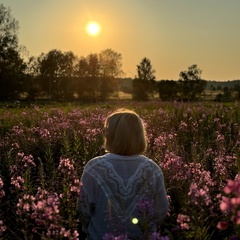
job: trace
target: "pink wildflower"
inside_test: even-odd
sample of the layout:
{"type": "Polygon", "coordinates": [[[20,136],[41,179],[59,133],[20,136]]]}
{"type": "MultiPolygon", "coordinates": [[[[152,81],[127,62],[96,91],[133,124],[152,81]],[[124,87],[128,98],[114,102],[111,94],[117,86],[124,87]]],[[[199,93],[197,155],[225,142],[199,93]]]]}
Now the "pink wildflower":
{"type": "Polygon", "coordinates": [[[15,186],[15,188],[19,189],[20,190],[21,189],[21,185],[24,183],[24,179],[20,176],[15,177],[15,176],[11,178],[11,184],[15,186]]]}
{"type": "Polygon", "coordinates": [[[224,191],[226,194],[235,193],[240,193],[240,182],[231,180],[230,179],[227,183],[228,184],[224,187],[224,191]]]}
{"type": "Polygon", "coordinates": [[[217,227],[218,229],[222,230],[226,230],[228,227],[228,223],[224,221],[220,221],[222,222],[218,222],[217,227]]]}
{"type": "Polygon", "coordinates": [[[232,208],[231,199],[227,197],[223,196],[222,199],[222,203],[221,201],[220,207],[221,211],[230,211],[232,208]]]}
{"type": "Polygon", "coordinates": [[[4,197],[5,195],[5,191],[3,189],[4,184],[2,179],[0,176],[0,198],[4,197]]]}
{"type": "Polygon", "coordinates": [[[188,230],[190,228],[188,223],[190,222],[190,217],[187,215],[182,214],[178,214],[177,222],[180,224],[180,228],[183,229],[188,230]]]}

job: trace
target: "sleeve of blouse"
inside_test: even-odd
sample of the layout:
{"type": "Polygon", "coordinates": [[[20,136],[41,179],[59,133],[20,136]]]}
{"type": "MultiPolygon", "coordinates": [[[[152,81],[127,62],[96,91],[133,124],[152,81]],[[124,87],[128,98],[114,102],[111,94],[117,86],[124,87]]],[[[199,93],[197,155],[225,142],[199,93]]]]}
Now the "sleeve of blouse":
{"type": "Polygon", "coordinates": [[[85,173],[84,173],[81,179],[80,194],[79,192],[78,205],[79,216],[82,226],[82,230],[87,233],[88,226],[90,222],[91,218],[91,216],[94,212],[95,208],[94,197],[94,181],[90,175],[85,173]]]}
{"type": "Polygon", "coordinates": [[[155,216],[161,223],[163,221],[167,214],[169,205],[168,199],[165,186],[164,179],[162,171],[158,166],[155,170],[156,184],[156,192],[154,201],[155,203],[155,209],[154,207],[155,211],[156,209],[155,216]]]}

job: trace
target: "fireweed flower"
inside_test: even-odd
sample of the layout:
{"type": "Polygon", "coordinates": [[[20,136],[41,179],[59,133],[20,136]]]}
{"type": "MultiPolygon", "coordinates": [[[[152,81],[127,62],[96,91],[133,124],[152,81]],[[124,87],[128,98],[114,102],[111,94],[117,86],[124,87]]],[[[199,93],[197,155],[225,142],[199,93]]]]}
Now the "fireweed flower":
{"type": "MultiPolygon", "coordinates": [[[[9,167],[11,175],[11,183],[16,189],[21,190],[21,189],[24,190],[26,189],[22,189],[22,187],[25,181],[24,176],[27,171],[29,174],[29,170],[36,167],[36,164],[34,163],[34,159],[32,155],[30,155],[26,156],[24,153],[20,152],[18,152],[16,158],[16,164],[12,165],[9,167]]],[[[11,191],[14,191],[12,188],[11,191]]]]}
{"type": "Polygon", "coordinates": [[[20,147],[18,143],[12,143],[11,146],[12,147],[11,150],[13,151],[14,150],[18,150],[20,147]]]}
{"type": "MultiPolygon", "coordinates": [[[[5,193],[3,189],[4,184],[2,179],[0,176],[0,206],[1,204],[1,198],[5,196],[5,193]]],[[[4,224],[2,220],[0,218],[0,237],[2,235],[5,230],[6,232],[6,226],[4,226],[4,224]]]]}
{"type": "Polygon", "coordinates": [[[103,236],[103,240],[128,240],[128,238],[127,234],[122,234],[118,236],[113,236],[115,235],[107,233],[103,236]]]}
{"type": "Polygon", "coordinates": [[[51,141],[51,135],[48,129],[44,127],[32,127],[32,128],[28,130],[36,137],[40,138],[42,142],[44,140],[47,141],[51,141]]]}
{"type": "MultiPolygon", "coordinates": [[[[153,200],[145,198],[144,198],[140,200],[137,204],[138,211],[140,216],[144,223],[145,222],[147,221],[149,226],[151,226],[153,223],[153,216],[154,212],[153,205],[153,200]]],[[[141,222],[140,223],[141,225],[141,222]]]]}
{"type": "Polygon", "coordinates": [[[114,235],[112,234],[107,233],[103,236],[103,240],[113,240],[114,239],[114,235]]]}
{"type": "Polygon", "coordinates": [[[36,164],[34,163],[34,159],[32,155],[27,155],[29,156],[24,155],[24,153],[20,153],[20,151],[17,155],[17,162],[18,160],[20,164],[26,169],[33,167],[36,167],[36,164]]]}
{"type": "Polygon", "coordinates": [[[203,186],[199,188],[199,185],[196,183],[191,183],[190,188],[188,195],[191,196],[191,200],[195,205],[199,205],[199,204],[208,206],[209,205],[210,205],[212,201],[211,202],[211,197],[209,193],[209,188],[207,186],[203,186]]]}
{"type": "Polygon", "coordinates": [[[79,235],[79,232],[78,234],[77,230],[74,230],[71,238],[69,235],[69,239],[72,240],[78,240],[79,238],[78,239],[79,235]]]}
{"type": "Polygon", "coordinates": [[[196,205],[207,206],[209,206],[212,202],[210,191],[215,185],[215,183],[211,177],[211,175],[209,171],[204,170],[204,169],[200,163],[190,163],[189,166],[189,171],[188,176],[192,179],[192,183],[190,184],[190,188],[188,194],[190,197],[192,203],[196,205]]]}
{"type": "Polygon", "coordinates": [[[9,167],[11,175],[15,174],[16,173],[18,169],[17,165],[12,165],[9,167]]]}
{"type": "Polygon", "coordinates": [[[225,140],[224,134],[223,136],[222,134],[218,133],[217,135],[216,142],[219,144],[224,144],[225,140]]]}
{"type": "Polygon", "coordinates": [[[150,240],[160,240],[161,238],[160,233],[155,232],[153,233],[152,234],[150,238],[150,240]]]}
{"type": "Polygon", "coordinates": [[[169,240],[171,239],[167,236],[161,236],[160,233],[155,232],[153,233],[152,234],[150,238],[150,240],[169,240]]]}
{"type": "Polygon", "coordinates": [[[169,204],[169,206],[167,216],[169,217],[171,214],[171,212],[172,200],[170,195],[167,195],[168,200],[169,204]]]}
{"type": "Polygon", "coordinates": [[[71,185],[70,183],[70,191],[74,193],[74,192],[78,194],[80,193],[80,180],[78,179],[74,179],[74,181],[71,185]]]}
{"type": "Polygon", "coordinates": [[[167,146],[166,145],[166,136],[161,136],[163,135],[159,136],[158,137],[154,139],[154,149],[158,149],[159,148],[167,146]]]}
{"type": "MultiPolygon", "coordinates": [[[[230,197],[222,196],[222,201],[220,204],[220,208],[223,213],[228,213],[230,216],[230,220],[234,223],[232,224],[240,225],[240,182],[236,180],[235,181],[231,180],[228,180],[227,184],[224,188],[224,193],[229,195],[228,196],[230,197]]],[[[221,227],[221,222],[217,225],[221,227]]]]}
{"type": "Polygon", "coordinates": [[[162,236],[159,234],[161,233],[156,232],[152,233],[152,235],[150,236],[150,240],[169,240],[171,239],[167,236],[162,236]]]}
{"type": "Polygon", "coordinates": [[[7,227],[6,229],[6,225],[5,227],[4,224],[2,220],[0,220],[0,237],[2,235],[5,230],[6,232],[7,227]]]}
{"type": "Polygon", "coordinates": [[[177,223],[181,224],[180,225],[180,228],[183,230],[189,230],[190,226],[189,228],[190,217],[187,215],[182,214],[178,214],[177,223]]]}
{"type": "Polygon", "coordinates": [[[137,223],[145,236],[150,234],[155,230],[154,217],[154,212],[153,205],[154,201],[152,199],[144,198],[137,203],[137,207],[139,214],[139,220],[137,223]]]}
{"type": "Polygon", "coordinates": [[[228,228],[229,224],[225,221],[220,221],[222,222],[218,222],[217,227],[218,229],[222,230],[226,230],[228,228]]]}
{"type": "Polygon", "coordinates": [[[240,182],[240,174],[236,174],[234,181],[239,182],[240,182]]]}
{"type": "Polygon", "coordinates": [[[188,126],[186,122],[182,121],[180,123],[179,129],[185,131],[187,130],[187,126],[188,126]]]}
{"type": "Polygon", "coordinates": [[[220,205],[220,208],[223,212],[227,211],[231,211],[233,207],[231,201],[231,199],[225,196],[222,196],[222,201],[220,205]]]}
{"type": "Polygon", "coordinates": [[[35,223],[32,229],[33,232],[38,232],[38,229],[45,229],[47,236],[57,238],[59,238],[61,231],[63,232],[62,228],[60,224],[61,217],[59,214],[59,204],[60,204],[58,195],[55,193],[48,193],[46,190],[39,188],[36,196],[33,196],[25,194],[17,203],[17,213],[18,215],[27,217],[32,219],[35,223]]]}
{"type": "Polygon", "coordinates": [[[167,133],[163,132],[163,133],[154,139],[154,144],[153,148],[155,151],[159,151],[160,149],[165,147],[173,142],[174,138],[178,135],[177,134],[173,132],[171,133],[167,133]]]}
{"type": "MultiPolygon", "coordinates": [[[[65,184],[69,185],[66,187],[69,189],[67,194],[68,196],[67,201],[70,201],[72,195],[73,196],[74,196],[80,192],[80,181],[77,175],[77,173],[74,167],[74,161],[67,158],[68,159],[63,159],[63,157],[60,161],[58,168],[60,174],[62,174],[65,180],[65,184]]],[[[63,196],[64,195],[59,196],[62,198],[63,196]]]]}
{"type": "Polygon", "coordinates": [[[74,161],[67,158],[68,159],[62,159],[64,158],[60,159],[60,164],[59,162],[58,170],[64,175],[70,176],[68,177],[70,178],[74,177],[76,176],[76,172],[73,163],[74,165],[74,161]]]}
{"type": "Polygon", "coordinates": [[[1,198],[5,196],[5,191],[3,189],[4,184],[2,179],[0,176],[0,204],[1,202],[1,198]]]}
{"type": "Polygon", "coordinates": [[[16,189],[20,190],[21,189],[24,182],[24,178],[23,178],[20,176],[13,176],[15,177],[11,177],[11,183],[16,189]]]}
{"type": "Polygon", "coordinates": [[[56,235],[60,233],[60,228],[57,223],[61,218],[59,214],[59,200],[57,194],[50,194],[46,192],[43,189],[43,192],[40,188],[33,203],[32,201],[31,209],[32,207],[32,212],[31,217],[35,222],[38,225],[43,227],[47,229],[49,236],[51,235],[58,236],[56,235]]]}
{"type": "Polygon", "coordinates": [[[145,198],[141,200],[137,203],[138,210],[140,214],[149,217],[147,218],[151,218],[153,215],[153,200],[145,199],[145,198]]]}
{"type": "Polygon", "coordinates": [[[16,136],[19,136],[23,134],[24,132],[25,131],[18,126],[13,126],[12,130],[12,134],[16,136]]]}
{"type": "Polygon", "coordinates": [[[72,234],[70,230],[66,230],[65,228],[61,228],[60,235],[65,237],[66,238],[70,240],[78,240],[79,234],[76,230],[75,230],[72,234]]]}
{"type": "Polygon", "coordinates": [[[224,153],[219,153],[218,156],[215,157],[213,161],[214,163],[214,172],[218,174],[219,177],[221,177],[221,179],[225,179],[229,178],[229,170],[227,169],[235,168],[237,159],[235,155],[233,154],[232,156],[226,155],[222,154],[224,153]]]}
{"type": "Polygon", "coordinates": [[[166,151],[164,158],[162,162],[160,162],[160,166],[162,169],[167,179],[169,180],[170,184],[175,184],[175,181],[182,181],[188,179],[188,175],[186,173],[188,169],[187,163],[186,165],[181,157],[177,156],[172,152],[166,151]],[[169,178],[168,175],[168,174],[170,174],[169,178]]]}

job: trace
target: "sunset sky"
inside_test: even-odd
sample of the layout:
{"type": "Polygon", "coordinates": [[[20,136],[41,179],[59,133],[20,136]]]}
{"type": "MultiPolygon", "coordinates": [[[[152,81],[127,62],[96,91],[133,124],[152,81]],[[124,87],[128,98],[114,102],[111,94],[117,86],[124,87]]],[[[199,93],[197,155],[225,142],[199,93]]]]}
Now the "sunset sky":
{"type": "Polygon", "coordinates": [[[202,71],[202,78],[206,80],[233,80],[240,79],[240,0],[40,0],[0,0],[5,7],[10,7],[12,15],[19,23],[19,43],[25,46],[29,52],[30,56],[38,56],[53,49],[58,49],[64,52],[71,51],[78,56],[86,57],[89,53],[98,53],[107,48],[122,54],[123,71],[125,72],[125,77],[133,77],[137,75],[136,66],[145,57],[150,59],[158,80],[164,79],[177,80],[181,71],[187,70],[190,65],[197,64],[202,71]],[[100,27],[100,33],[94,36],[89,34],[85,29],[90,20],[98,23],[100,27]]]}

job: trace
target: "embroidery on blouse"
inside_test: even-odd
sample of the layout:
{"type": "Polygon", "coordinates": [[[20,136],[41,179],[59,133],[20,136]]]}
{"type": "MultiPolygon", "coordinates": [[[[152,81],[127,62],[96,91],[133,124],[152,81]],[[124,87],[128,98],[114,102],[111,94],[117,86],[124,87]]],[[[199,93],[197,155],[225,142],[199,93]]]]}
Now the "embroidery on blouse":
{"type": "Polygon", "coordinates": [[[156,186],[156,180],[155,176],[162,174],[156,168],[155,171],[147,161],[140,163],[132,176],[125,183],[121,176],[117,173],[112,164],[108,161],[102,160],[104,161],[98,161],[90,166],[86,171],[89,174],[94,178],[95,178],[107,197],[112,208],[124,222],[131,216],[133,212],[136,207],[136,203],[139,202],[142,197],[148,195],[153,198],[154,192],[149,191],[153,188],[148,186],[156,186]],[[97,165],[97,168],[94,166],[97,165]]]}

